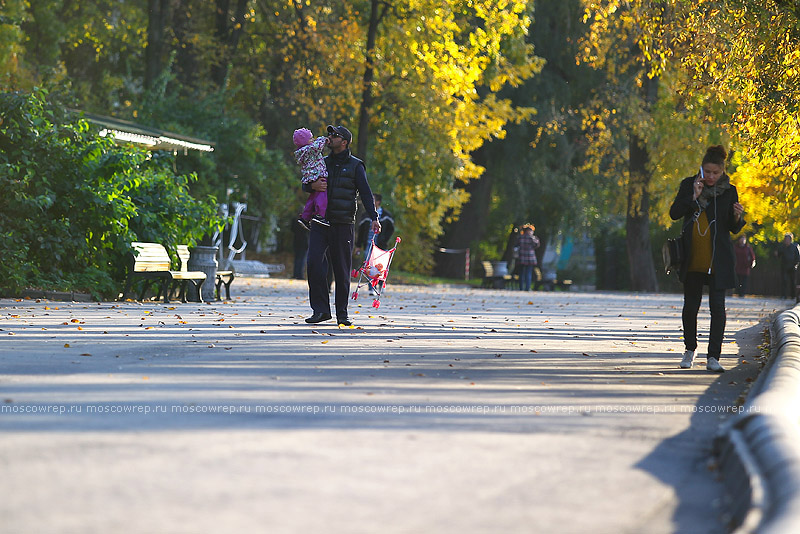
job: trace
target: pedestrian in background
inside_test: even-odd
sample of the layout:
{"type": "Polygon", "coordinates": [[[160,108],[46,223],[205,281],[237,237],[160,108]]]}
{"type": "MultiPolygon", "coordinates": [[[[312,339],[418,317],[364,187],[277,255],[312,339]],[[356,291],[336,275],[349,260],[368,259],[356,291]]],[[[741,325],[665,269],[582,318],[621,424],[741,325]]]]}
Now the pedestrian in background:
{"type": "Polygon", "coordinates": [[[530,291],[534,270],[538,263],[536,253],[536,249],[540,246],[540,241],[534,234],[535,226],[531,224],[524,224],[518,240],[518,262],[520,266],[520,290],[525,291],[530,291]]]}
{"type": "Polygon", "coordinates": [[[303,224],[293,217],[291,227],[293,234],[293,249],[294,255],[293,278],[300,280],[305,279],[305,266],[306,262],[309,238],[309,232],[303,224]]]}
{"type": "Polygon", "coordinates": [[[781,298],[787,298],[796,299],[796,272],[800,258],[800,249],[797,244],[793,242],[793,234],[787,232],[777,253],[780,259],[780,279],[781,283],[780,294],[781,298]]]}
{"type": "Polygon", "coordinates": [[[747,285],[751,270],[755,267],[756,261],[755,255],[753,249],[747,242],[747,236],[742,234],[737,240],[734,246],[737,282],[737,289],[739,297],[744,297],[747,291],[747,285]]]}
{"type": "Polygon", "coordinates": [[[724,170],[728,152],[720,145],[707,148],[698,174],[683,179],[670,209],[670,217],[674,220],[683,218],[682,242],[685,253],[678,274],[684,288],[684,303],[682,313],[685,351],[679,367],[691,369],[697,348],[697,317],[701,303],[704,286],[708,286],[711,321],[708,345],[706,369],[715,372],[725,372],[719,362],[726,320],[725,301],[726,290],[735,288],[735,259],[730,234],[739,233],[745,224],[743,216],[744,208],[738,201],[738,194],[724,170]]]}
{"type": "MultiPolygon", "coordinates": [[[[373,197],[375,207],[381,227],[380,233],[376,235],[372,229],[372,220],[366,212],[359,223],[358,229],[357,248],[357,253],[366,252],[374,237],[375,242],[378,247],[385,250],[389,249],[389,240],[394,232],[394,220],[392,214],[382,206],[382,195],[375,193],[373,197]]],[[[365,254],[364,261],[369,260],[365,254]]]]}

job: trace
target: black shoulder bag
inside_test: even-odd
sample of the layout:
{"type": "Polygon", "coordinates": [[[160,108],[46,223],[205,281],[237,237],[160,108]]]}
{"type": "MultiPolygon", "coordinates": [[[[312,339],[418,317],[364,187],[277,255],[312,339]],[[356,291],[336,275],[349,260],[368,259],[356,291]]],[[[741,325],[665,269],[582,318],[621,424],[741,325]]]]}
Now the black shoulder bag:
{"type": "Polygon", "coordinates": [[[662,248],[662,253],[665,269],[665,273],[668,274],[679,269],[684,257],[684,247],[681,233],[677,238],[669,238],[664,244],[662,248]]]}
{"type": "Polygon", "coordinates": [[[664,244],[662,248],[662,256],[665,268],[665,273],[677,272],[686,254],[683,241],[683,234],[687,227],[701,214],[699,210],[682,229],[680,235],[676,238],[669,238],[664,244]]]}

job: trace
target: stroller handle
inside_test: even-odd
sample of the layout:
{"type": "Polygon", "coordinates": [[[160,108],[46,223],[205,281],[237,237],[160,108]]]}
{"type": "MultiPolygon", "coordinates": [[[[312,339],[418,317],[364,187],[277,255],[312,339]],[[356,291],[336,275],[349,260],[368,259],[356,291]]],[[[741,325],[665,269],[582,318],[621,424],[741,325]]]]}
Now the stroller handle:
{"type": "MultiPolygon", "coordinates": [[[[377,236],[378,235],[374,236],[371,242],[370,241],[370,245],[372,245],[376,244],[377,236]]],[[[396,245],[400,243],[403,240],[399,237],[400,236],[396,237],[395,242],[396,245]]]]}

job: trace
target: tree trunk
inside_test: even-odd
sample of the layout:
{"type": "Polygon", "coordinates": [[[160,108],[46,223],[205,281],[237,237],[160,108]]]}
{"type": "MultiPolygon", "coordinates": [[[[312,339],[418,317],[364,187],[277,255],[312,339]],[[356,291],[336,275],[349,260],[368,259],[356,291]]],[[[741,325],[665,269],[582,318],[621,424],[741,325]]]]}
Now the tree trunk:
{"type": "Polygon", "coordinates": [[[373,104],[372,85],[374,78],[374,61],[375,45],[379,23],[386,11],[386,5],[383,3],[383,10],[379,13],[380,0],[370,0],[371,8],[367,34],[365,57],[365,66],[362,83],[362,95],[359,112],[358,136],[355,154],[365,161],[367,156],[369,119],[369,115],[373,104]]]}
{"type": "MultiPolygon", "coordinates": [[[[444,233],[443,248],[460,250],[471,248],[471,277],[482,275],[476,256],[476,245],[484,236],[490,209],[494,181],[491,173],[484,173],[481,177],[469,181],[464,187],[470,195],[469,200],[463,205],[459,219],[451,223],[444,233]]],[[[436,275],[450,278],[459,279],[464,279],[465,257],[463,253],[436,253],[436,275]]],[[[473,160],[476,164],[485,166],[485,148],[479,148],[473,155],[473,160]]]]}
{"type": "Polygon", "coordinates": [[[628,260],[629,258],[631,290],[653,292],[658,291],[658,286],[653,259],[649,230],[649,186],[651,179],[651,175],[648,169],[649,155],[646,147],[640,138],[632,134],[630,138],[629,151],[629,171],[630,175],[628,187],[626,227],[628,260]]]}
{"type": "Polygon", "coordinates": [[[148,89],[152,88],[154,82],[161,74],[164,67],[165,43],[165,31],[166,25],[169,19],[169,5],[171,0],[148,0],[148,30],[147,43],[145,51],[145,87],[148,89]]]}
{"type": "Polygon", "coordinates": [[[232,19],[229,13],[231,0],[216,0],[216,35],[221,47],[219,60],[212,70],[212,79],[217,87],[222,88],[227,79],[230,68],[230,64],[244,30],[245,16],[248,0],[237,0],[236,6],[232,19]]]}
{"type": "Polygon", "coordinates": [[[184,87],[193,88],[195,85],[199,69],[196,51],[191,37],[192,27],[192,21],[189,15],[191,8],[189,4],[190,0],[178,0],[173,12],[172,27],[175,34],[176,44],[175,52],[176,52],[175,64],[173,68],[178,80],[184,87]]]}

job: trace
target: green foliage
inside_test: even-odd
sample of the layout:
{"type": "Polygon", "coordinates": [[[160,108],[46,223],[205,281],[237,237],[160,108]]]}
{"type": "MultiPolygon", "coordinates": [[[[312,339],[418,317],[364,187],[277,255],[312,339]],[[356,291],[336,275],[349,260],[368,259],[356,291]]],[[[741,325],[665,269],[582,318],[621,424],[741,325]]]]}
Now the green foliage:
{"type": "Polygon", "coordinates": [[[170,157],[155,156],[141,149],[117,147],[111,140],[95,136],[85,121],[66,116],[60,107],[51,105],[44,90],[30,93],[0,93],[0,188],[4,193],[0,200],[0,235],[4,236],[4,261],[0,263],[0,288],[14,292],[26,286],[90,291],[96,295],[113,295],[119,289],[124,273],[124,259],[131,241],[157,241],[170,248],[182,243],[192,244],[219,225],[213,199],[198,201],[188,194],[188,184],[197,177],[190,175],[175,175],[170,157]]]}
{"type": "Polygon", "coordinates": [[[209,195],[222,199],[248,204],[247,215],[265,218],[266,222],[260,235],[264,237],[269,235],[273,216],[282,219],[301,210],[301,206],[294,201],[294,193],[299,187],[295,169],[287,164],[281,151],[268,149],[263,140],[265,129],[231,103],[236,100],[236,91],[218,92],[189,99],[180,95],[181,85],[175,82],[156,97],[151,90],[146,94],[142,112],[139,117],[140,122],[171,131],[215,141],[215,150],[211,153],[191,151],[177,159],[178,172],[195,171],[199,178],[189,186],[192,193],[201,197],[209,195]]]}
{"type": "MultiPolygon", "coordinates": [[[[527,223],[535,224],[537,234],[546,246],[547,238],[566,228],[577,235],[586,227],[601,219],[600,214],[608,204],[604,196],[615,197],[607,184],[592,173],[581,170],[585,151],[584,131],[579,111],[588,99],[592,88],[598,85],[602,79],[600,75],[585,65],[576,64],[575,58],[581,36],[587,31],[585,25],[579,23],[581,8],[577,0],[554,3],[538,3],[529,38],[536,52],[545,62],[542,71],[519,86],[502,92],[515,106],[533,106],[538,112],[527,120],[506,126],[507,134],[504,139],[495,140],[480,149],[481,160],[486,169],[484,180],[491,180],[491,195],[487,198],[489,217],[477,232],[484,231],[480,248],[481,258],[496,258],[503,254],[511,227],[527,223]]],[[[475,221],[468,217],[454,224],[475,228],[475,221]]]]}
{"type": "Polygon", "coordinates": [[[0,5],[0,90],[13,84],[19,80],[19,55],[22,50],[23,33],[20,27],[23,19],[24,5],[24,0],[4,0],[0,5]]]}

